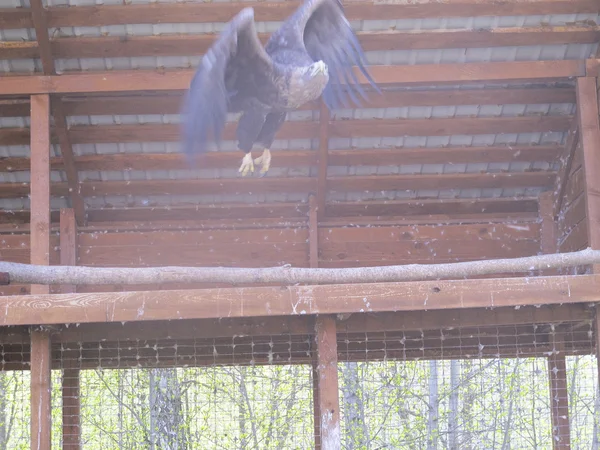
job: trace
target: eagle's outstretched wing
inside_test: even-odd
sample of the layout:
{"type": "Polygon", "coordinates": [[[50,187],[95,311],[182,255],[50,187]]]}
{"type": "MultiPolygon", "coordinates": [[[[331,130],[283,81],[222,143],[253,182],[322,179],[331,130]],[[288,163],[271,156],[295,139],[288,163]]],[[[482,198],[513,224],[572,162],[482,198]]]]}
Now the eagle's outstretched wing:
{"type": "Polygon", "coordinates": [[[292,16],[288,19],[300,36],[309,55],[316,61],[321,60],[325,62],[328,67],[330,80],[323,94],[323,98],[329,108],[349,107],[348,95],[357,106],[361,105],[356,93],[366,99],[366,95],[351,66],[357,66],[367,80],[376,91],[380,92],[376,84],[369,74],[365,67],[366,63],[362,48],[356,36],[344,14],[343,6],[339,0],[306,0],[292,16]]]}
{"type": "Polygon", "coordinates": [[[265,83],[269,84],[273,63],[264,49],[257,35],[254,23],[254,13],[252,8],[245,8],[230,21],[214,43],[204,56],[193,78],[185,99],[183,111],[183,141],[185,153],[190,157],[205,150],[208,142],[219,142],[227,117],[230,102],[233,96],[239,102],[247,96],[255,95],[257,89],[265,89],[265,83]]]}

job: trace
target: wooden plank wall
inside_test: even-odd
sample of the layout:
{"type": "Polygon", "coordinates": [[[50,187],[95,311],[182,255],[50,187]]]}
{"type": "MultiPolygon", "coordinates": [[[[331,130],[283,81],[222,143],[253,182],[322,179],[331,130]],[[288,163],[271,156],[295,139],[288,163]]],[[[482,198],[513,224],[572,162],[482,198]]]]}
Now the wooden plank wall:
{"type": "MultiPolygon", "coordinates": [[[[532,222],[514,223],[382,226],[362,227],[319,227],[318,267],[350,267],[418,263],[439,263],[536,255],[540,250],[540,224],[532,222]]],[[[133,267],[179,265],[266,267],[287,264],[297,267],[309,267],[309,231],[306,227],[282,229],[208,230],[123,232],[80,232],[78,238],[78,264],[89,266],[110,266],[133,267]]],[[[25,263],[29,263],[29,236],[25,234],[0,235],[0,255],[3,260],[25,263]]],[[[58,264],[60,259],[59,236],[52,236],[51,264],[58,264]]],[[[21,286],[0,287],[0,294],[9,295],[21,292],[21,286]]],[[[101,286],[92,290],[113,290],[108,286],[101,286]]]]}

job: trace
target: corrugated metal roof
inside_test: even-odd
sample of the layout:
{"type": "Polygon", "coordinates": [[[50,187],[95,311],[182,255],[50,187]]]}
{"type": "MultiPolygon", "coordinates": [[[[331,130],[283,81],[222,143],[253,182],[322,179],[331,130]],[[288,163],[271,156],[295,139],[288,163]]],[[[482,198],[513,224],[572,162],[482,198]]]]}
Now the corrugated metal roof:
{"type": "MultiPolygon", "coordinates": [[[[595,53],[598,44],[568,44],[539,46],[378,51],[367,52],[367,60],[373,64],[423,64],[504,61],[583,59],[595,53]]],[[[468,117],[513,117],[532,115],[565,115],[574,113],[575,104],[556,104],[524,105],[479,105],[423,107],[415,106],[400,106],[396,108],[341,110],[333,113],[333,119],[414,119],[468,117]]],[[[365,20],[351,22],[356,31],[399,30],[464,30],[521,27],[556,26],[585,21],[600,22],[599,14],[407,19],[381,21],[365,20]]],[[[475,146],[564,143],[566,133],[523,133],[462,136],[405,136],[378,138],[330,139],[330,149],[338,149],[390,147],[431,148],[455,145],[475,146]]],[[[500,172],[521,172],[534,169],[556,169],[544,161],[530,163],[458,164],[339,167],[329,167],[329,175],[362,175],[500,172]]],[[[140,196],[112,196],[85,198],[90,207],[149,205],[197,204],[246,201],[251,202],[306,201],[306,196],[299,194],[238,195],[140,196]]],[[[64,27],[49,30],[52,36],[68,37],[83,36],[147,36],[214,33],[222,30],[222,23],[197,24],[155,24],[113,25],[101,27],[64,27]]],[[[107,70],[194,67],[199,63],[200,55],[162,57],[57,59],[57,71],[107,70]]],[[[329,201],[348,201],[380,199],[427,198],[517,197],[537,195],[538,189],[467,189],[432,191],[398,191],[329,193],[329,201]]],[[[234,152],[231,169],[103,172],[84,171],[80,173],[81,180],[142,180],[188,178],[236,178],[238,159],[234,152]]],[[[178,143],[172,142],[80,144],[74,146],[75,155],[125,153],[172,153],[180,151],[178,143]]],[[[69,125],[179,123],[178,115],[86,116],[68,117],[69,125]]],[[[0,72],[33,72],[42,70],[38,59],[0,61],[0,72]]],[[[273,146],[275,159],[279,150],[318,149],[318,139],[276,140],[273,146]]],[[[124,0],[46,0],[48,6],[122,5],[124,0]]],[[[35,41],[35,32],[31,29],[0,30],[0,39],[7,41],[35,41]]],[[[310,176],[311,168],[272,168],[269,176],[310,176]]],[[[27,146],[0,147],[0,156],[28,156],[30,151],[27,146]]],[[[28,172],[0,173],[0,182],[29,182],[28,172]]],[[[0,127],[29,126],[28,118],[0,118],[0,127]]],[[[2,207],[8,209],[28,208],[28,200],[0,200],[2,207]]],[[[287,120],[315,120],[319,113],[300,110],[287,120]]],[[[280,24],[276,22],[258,22],[258,32],[273,32],[280,24]]],[[[8,7],[29,7],[27,0],[4,0],[8,7]]],[[[235,142],[223,142],[222,151],[237,152],[235,142]]],[[[53,172],[53,181],[65,181],[63,172],[53,172]]],[[[145,0],[126,0],[126,4],[150,3],[145,0]]],[[[504,85],[484,84],[467,88],[481,88],[504,85]]],[[[169,3],[173,0],[159,0],[160,3],[169,3]]],[[[55,201],[64,206],[65,199],[55,201]]],[[[61,153],[54,147],[54,156],[61,153]]]]}

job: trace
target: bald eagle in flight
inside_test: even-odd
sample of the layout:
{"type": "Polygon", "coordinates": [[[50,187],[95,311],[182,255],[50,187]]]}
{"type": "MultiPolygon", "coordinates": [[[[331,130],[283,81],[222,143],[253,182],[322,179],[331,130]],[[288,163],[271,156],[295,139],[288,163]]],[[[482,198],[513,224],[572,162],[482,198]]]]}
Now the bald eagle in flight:
{"type": "Polygon", "coordinates": [[[193,78],[184,103],[182,136],[184,151],[190,157],[205,152],[208,141],[219,143],[228,113],[241,113],[236,132],[239,148],[245,153],[239,172],[244,176],[249,172],[254,172],[254,164],[261,165],[261,177],[269,170],[271,159],[270,147],[288,112],[293,111],[322,95],[328,108],[348,107],[348,97],[357,105],[361,105],[356,94],[367,98],[352,68],[356,65],[375,90],[380,91],[365,68],[364,55],[358,40],[345,16],[340,0],[306,0],[272,35],[264,48],[255,29],[253,8],[245,8],[230,21],[203,58],[193,78]],[[255,145],[263,149],[262,156],[253,161],[251,151],[255,145]]]}

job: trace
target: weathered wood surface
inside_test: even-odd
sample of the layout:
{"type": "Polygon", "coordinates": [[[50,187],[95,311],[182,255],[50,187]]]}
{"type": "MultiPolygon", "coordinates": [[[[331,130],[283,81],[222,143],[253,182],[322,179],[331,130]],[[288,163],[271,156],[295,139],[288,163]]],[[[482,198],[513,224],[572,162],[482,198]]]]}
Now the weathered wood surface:
{"type": "MultiPolygon", "coordinates": [[[[236,336],[301,335],[310,335],[314,332],[313,319],[307,316],[294,315],[279,317],[268,317],[204,319],[193,320],[96,323],[81,324],[77,327],[63,326],[53,334],[53,343],[98,342],[107,338],[116,341],[142,341],[160,338],[179,339],[196,339],[229,338],[236,336]]],[[[476,308],[467,308],[447,310],[408,311],[362,314],[353,314],[347,319],[338,323],[337,328],[339,333],[376,333],[398,331],[430,330],[449,328],[479,327],[483,334],[485,329],[501,326],[569,322],[573,323],[590,322],[594,320],[594,309],[585,304],[558,304],[539,306],[525,306],[518,309],[511,307],[500,307],[492,309],[476,308]]],[[[29,343],[29,336],[27,331],[18,337],[7,337],[7,333],[15,327],[0,329],[6,332],[2,337],[2,342],[29,343]]]]}
{"type": "MultiPolygon", "coordinates": [[[[576,103],[575,90],[571,87],[551,87],[531,88],[508,87],[501,89],[439,89],[434,91],[428,90],[384,90],[385,95],[369,95],[369,107],[376,108],[397,107],[398,105],[413,106],[489,105],[520,104],[576,103]]],[[[67,96],[63,98],[63,107],[66,116],[101,115],[174,114],[179,114],[181,109],[182,93],[153,93],[145,92],[144,95],[123,94],[119,95],[87,96],[67,96]]],[[[25,117],[30,115],[29,101],[21,99],[0,100],[0,117],[25,117]]],[[[318,100],[304,104],[299,110],[319,110],[318,100]]]]}
{"type": "Polygon", "coordinates": [[[4,297],[0,323],[6,325],[49,324],[159,320],[277,316],[371,312],[440,310],[470,308],[587,303],[600,301],[600,275],[595,275],[443,281],[428,281],[393,283],[367,283],[351,285],[333,285],[167,291],[15,296],[4,297]]]}
{"type": "Polygon", "coordinates": [[[51,392],[51,344],[50,333],[46,331],[31,330],[31,371],[30,388],[31,420],[30,424],[31,434],[31,450],[51,450],[52,411],[51,392]]]}
{"type": "MultiPolygon", "coordinates": [[[[300,5],[297,1],[283,3],[262,2],[190,4],[182,3],[171,5],[160,4],[108,5],[81,6],[68,8],[51,6],[48,10],[49,22],[50,27],[73,26],[101,26],[113,24],[152,23],[189,23],[222,22],[230,20],[232,16],[244,7],[251,6],[255,8],[256,21],[282,21],[300,5]]],[[[344,4],[348,20],[380,20],[446,17],[497,16],[569,14],[598,13],[598,5],[594,0],[508,1],[498,3],[483,2],[479,0],[463,0],[457,1],[447,0],[442,2],[432,1],[400,4],[384,3],[366,0],[344,4]]],[[[0,28],[32,28],[31,11],[26,8],[8,8],[0,10],[0,28]]]]}
{"type": "MultiPolygon", "coordinates": [[[[576,88],[578,103],[578,117],[581,136],[585,189],[586,218],[588,235],[588,246],[594,249],[600,249],[600,159],[599,155],[600,143],[600,128],[599,109],[597,93],[597,78],[593,77],[577,78],[576,88]]],[[[596,272],[600,271],[600,265],[596,264],[592,269],[596,272]]]]}
{"type": "Polygon", "coordinates": [[[320,315],[315,318],[315,336],[317,355],[316,368],[318,397],[319,403],[318,407],[319,417],[314,417],[320,421],[319,428],[320,433],[319,440],[322,450],[336,450],[341,448],[340,415],[338,375],[338,355],[336,325],[335,317],[328,315],[324,316],[320,315]]]}
{"type": "MultiPolygon", "coordinates": [[[[27,194],[31,199],[30,262],[37,265],[50,265],[50,193],[51,189],[50,168],[50,95],[35,95],[31,97],[32,110],[31,115],[31,181],[27,194]]],[[[31,292],[41,294],[49,292],[47,285],[34,283],[31,287],[31,292]]]]}
{"type": "MultiPolygon", "coordinates": [[[[370,72],[376,82],[383,85],[395,83],[414,84],[451,83],[477,81],[542,80],[557,80],[585,76],[586,72],[586,60],[548,60],[543,61],[492,62],[480,63],[432,64],[405,66],[396,65],[388,66],[370,66],[370,72]]],[[[169,71],[145,70],[71,74],[65,74],[57,76],[14,76],[0,78],[0,95],[22,95],[42,93],[136,92],[149,90],[160,91],[184,91],[189,87],[194,71],[185,69],[169,71]]],[[[369,83],[356,68],[357,77],[361,83],[369,83]]]]}
{"type": "MultiPolygon", "coordinates": [[[[574,116],[566,115],[554,116],[487,117],[473,118],[469,117],[410,119],[359,119],[330,121],[328,127],[328,135],[333,138],[385,137],[408,136],[448,136],[453,135],[539,132],[563,132],[569,130],[574,116]]],[[[158,142],[178,142],[180,138],[180,126],[176,124],[124,124],[119,125],[74,125],[69,128],[69,139],[72,144],[158,142]]],[[[321,133],[319,123],[314,121],[286,121],[278,132],[278,139],[304,139],[313,138],[321,133]]],[[[29,139],[29,130],[25,128],[0,128],[0,145],[25,145],[29,139]]],[[[227,122],[223,131],[222,140],[236,140],[236,122],[227,122]]],[[[57,131],[53,130],[53,143],[60,142],[57,131]]]]}

